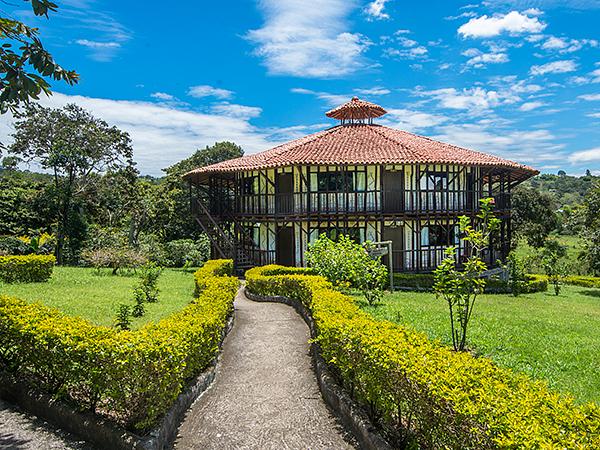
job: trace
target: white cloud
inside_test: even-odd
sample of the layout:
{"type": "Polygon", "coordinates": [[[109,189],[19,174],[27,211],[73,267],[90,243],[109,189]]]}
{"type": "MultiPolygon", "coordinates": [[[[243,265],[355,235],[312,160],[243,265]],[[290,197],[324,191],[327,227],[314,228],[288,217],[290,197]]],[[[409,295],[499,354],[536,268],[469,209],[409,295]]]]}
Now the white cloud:
{"type": "Polygon", "coordinates": [[[211,97],[215,97],[221,99],[226,99],[231,97],[235,92],[226,89],[218,88],[208,85],[197,85],[189,88],[187,93],[191,96],[196,98],[211,97]]]}
{"type": "Polygon", "coordinates": [[[523,112],[531,111],[535,109],[539,108],[545,105],[546,104],[540,101],[532,101],[530,102],[526,102],[522,104],[519,108],[520,111],[525,111],[523,112]]]}
{"type": "Polygon", "coordinates": [[[440,107],[449,109],[470,110],[474,112],[481,112],[497,106],[505,101],[498,92],[492,90],[488,91],[480,87],[458,90],[454,88],[445,88],[429,91],[416,91],[415,94],[421,96],[429,97],[437,100],[440,107]]]}
{"type": "Polygon", "coordinates": [[[261,57],[270,74],[320,78],[332,78],[341,77],[365,67],[363,53],[370,44],[369,40],[360,34],[348,32],[347,18],[357,3],[351,0],[322,0],[316,5],[311,6],[300,0],[264,0],[259,3],[265,19],[264,27],[254,30],[250,30],[245,37],[256,45],[255,54],[261,57]]]}
{"type": "Polygon", "coordinates": [[[395,33],[396,37],[395,40],[401,48],[391,47],[384,49],[384,55],[391,57],[397,57],[403,59],[424,59],[428,54],[428,50],[425,46],[421,45],[416,41],[395,33]]]}
{"type": "Polygon", "coordinates": [[[389,14],[384,12],[385,4],[390,0],[374,0],[367,5],[364,11],[368,15],[371,20],[375,19],[379,20],[384,19],[389,19],[389,14]]]}
{"type": "Polygon", "coordinates": [[[381,119],[380,118],[380,123],[384,125],[412,132],[414,132],[440,125],[450,120],[444,116],[408,109],[403,109],[393,108],[388,110],[387,108],[388,114],[381,119]]]}
{"type": "Polygon", "coordinates": [[[577,69],[577,65],[575,61],[571,60],[561,60],[539,65],[533,65],[530,69],[530,75],[542,75],[550,73],[566,73],[575,71],[577,69]]]}
{"type": "Polygon", "coordinates": [[[475,38],[496,36],[505,33],[515,34],[532,33],[539,33],[547,26],[536,17],[529,17],[526,12],[522,14],[517,11],[512,11],[505,15],[497,14],[493,16],[484,15],[478,18],[473,18],[466,23],[459,27],[458,32],[461,36],[466,38],[471,37],[475,38]]]}
{"type": "Polygon", "coordinates": [[[571,53],[579,50],[585,46],[588,46],[594,48],[598,47],[599,45],[598,41],[594,39],[582,39],[580,40],[567,38],[563,37],[549,36],[545,42],[540,47],[545,50],[556,51],[563,54],[566,53],[571,53]]]}
{"type": "Polygon", "coordinates": [[[465,64],[468,67],[480,68],[484,67],[488,64],[495,64],[508,62],[509,58],[507,54],[501,51],[497,52],[484,53],[477,49],[471,48],[462,53],[465,56],[469,57],[465,64]]]}
{"type": "Polygon", "coordinates": [[[568,159],[572,163],[596,162],[600,162],[600,147],[596,147],[588,150],[578,151],[571,154],[568,159]]]}
{"type": "Polygon", "coordinates": [[[161,92],[156,92],[149,95],[153,98],[157,98],[155,99],[166,101],[170,101],[175,100],[175,97],[174,96],[167,93],[161,92]]]}
{"type": "Polygon", "coordinates": [[[230,117],[234,117],[238,118],[247,119],[258,117],[262,113],[262,109],[259,107],[248,106],[224,102],[212,106],[211,110],[216,113],[224,115],[230,117]]]}
{"type": "Polygon", "coordinates": [[[595,119],[600,119],[600,112],[596,112],[598,113],[591,113],[587,114],[587,116],[595,119]]]}
{"type": "Polygon", "coordinates": [[[330,106],[337,106],[350,100],[352,96],[347,94],[334,94],[326,92],[318,91],[314,91],[309,89],[301,88],[292,88],[290,91],[294,93],[306,95],[312,95],[326,102],[330,106]]]}
{"type": "Polygon", "coordinates": [[[600,101],[600,94],[584,94],[586,95],[581,95],[577,97],[580,98],[580,99],[588,101],[600,101]]]}
{"type": "Polygon", "coordinates": [[[389,89],[381,87],[372,87],[374,88],[364,89],[354,89],[354,92],[361,95],[371,96],[377,96],[386,95],[392,92],[389,89]]]}
{"type": "Polygon", "coordinates": [[[91,48],[97,49],[116,48],[121,47],[121,44],[117,42],[104,42],[92,41],[85,39],[79,39],[75,41],[75,42],[80,45],[91,48]]]}
{"type": "MultiPolygon", "coordinates": [[[[161,175],[161,169],[189,156],[197,149],[224,140],[234,141],[243,147],[247,154],[267,149],[290,138],[286,129],[276,128],[258,128],[250,123],[248,115],[241,117],[230,114],[234,108],[206,113],[178,108],[168,104],[142,101],[116,100],[55,93],[50,97],[40,99],[44,106],[61,107],[68,103],[75,103],[90,111],[95,116],[101,118],[129,133],[132,139],[134,151],[134,158],[138,163],[138,167],[143,174],[161,175]]],[[[10,124],[12,120],[8,114],[0,115],[0,142],[9,143],[10,124]]]]}

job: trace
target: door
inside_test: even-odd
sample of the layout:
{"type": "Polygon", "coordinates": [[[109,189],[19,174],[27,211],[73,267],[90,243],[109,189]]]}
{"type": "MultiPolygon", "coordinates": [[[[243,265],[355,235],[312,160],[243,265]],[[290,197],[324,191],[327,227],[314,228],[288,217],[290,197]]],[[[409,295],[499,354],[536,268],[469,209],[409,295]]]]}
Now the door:
{"type": "Polygon", "coordinates": [[[285,266],[295,266],[295,258],[294,227],[283,227],[279,226],[277,229],[276,242],[276,260],[277,264],[285,266]]]}
{"type": "Polygon", "coordinates": [[[388,226],[384,226],[383,231],[383,241],[392,241],[392,255],[383,257],[384,264],[387,264],[387,258],[392,257],[392,267],[394,272],[398,272],[403,270],[404,264],[403,257],[404,253],[403,230],[403,226],[392,227],[388,226]]]}
{"type": "Polygon", "coordinates": [[[395,171],[395,172],[384,170],[382,174],[383,204],[383,212],[399,212],[403,211],[404,202],[403,195],[403,172],[395,171]]]}
{"type": "Polygon", "coordinates": [[[280,173],[276,175],[276,212],[282,214],[293,213],[293,173],[280,173]]]}

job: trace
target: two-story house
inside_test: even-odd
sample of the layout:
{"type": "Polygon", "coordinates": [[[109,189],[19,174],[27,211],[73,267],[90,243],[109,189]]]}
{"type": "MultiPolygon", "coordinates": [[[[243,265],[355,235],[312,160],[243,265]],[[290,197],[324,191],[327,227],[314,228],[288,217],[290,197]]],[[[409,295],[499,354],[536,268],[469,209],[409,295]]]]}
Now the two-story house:
{"type": "MultiPolygon", "coordinates": [[[[476,215],[480,198],[495,197],[495,212],[502,221],[500,233],[486,258],[490,264],[506,256],[511,238],[510,195],[514,186],[539,172],[530,167],[491,155],[459,147],[373,123],[373,119],[386,114],[383,107],[355,98],[325,114],[340,121],[339,125],[286,143],[266,151],[196,169],[184,175],[189,182],[193,215],[211,239],[214,257],[234,257],[239,268],[270,263],[301,266],[305,264],[305,250],[322,232],[334,238],[341,233],[352,235],[357,241],[391,241],[393,271],[431,271],[441,262],[446,246],[459,244],[458,215],[476,215]]],[[[459,259],[463,258],[467,249],[459,248],[459,259]]]]}

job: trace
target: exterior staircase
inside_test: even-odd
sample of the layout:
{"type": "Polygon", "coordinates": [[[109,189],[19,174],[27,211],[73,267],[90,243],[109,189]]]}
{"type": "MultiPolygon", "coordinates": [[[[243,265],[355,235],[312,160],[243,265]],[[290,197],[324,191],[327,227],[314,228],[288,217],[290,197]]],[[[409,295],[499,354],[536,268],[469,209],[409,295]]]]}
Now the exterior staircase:
{"type": "Polygon", "coordinates": [[[212,247],[213,255],[225,259],[233,259],[234,263],[234,268],[238,274],[242,274],[246,270],[261,263],[253,259],[251,251],[247,251],[239,241],[236,236],[241,234],[245,237],[245,242],[254,245],[251,238],[245,234],[243,227],[231,216],[215,218],[201,200],[195,199],[193,206],[193,212],[195,219],[209,239],[212,247]]]}

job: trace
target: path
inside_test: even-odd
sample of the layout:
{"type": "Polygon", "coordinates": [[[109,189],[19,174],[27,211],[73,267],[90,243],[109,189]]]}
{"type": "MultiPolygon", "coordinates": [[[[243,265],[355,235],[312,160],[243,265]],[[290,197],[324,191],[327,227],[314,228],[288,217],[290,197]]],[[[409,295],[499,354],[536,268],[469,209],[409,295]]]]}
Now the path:
{"type": "Polygon", "coordinates": [[[175,449],[350,449],[355,447],[347,441],[347,435],[327,408],[322,399],[312,367],[308,344],[309,330],[304,322],[291,307],[282,304],[252,302],[240,291],[236,299],[235,324],[224,343],[220,365],[213,385],[198,399],[188,412],[179,430],[175,449]]]}
{"type": "Polygon", "coordinates": [[[12,405],[0,399],[0,449],[21,449],[26,450],[53,449],[61,449],[78,450],[91,449],[92,447],[80,440],[65,432],[58,430],[53,426],[42,420],[28,414],[22,412],[12,405]]]}

